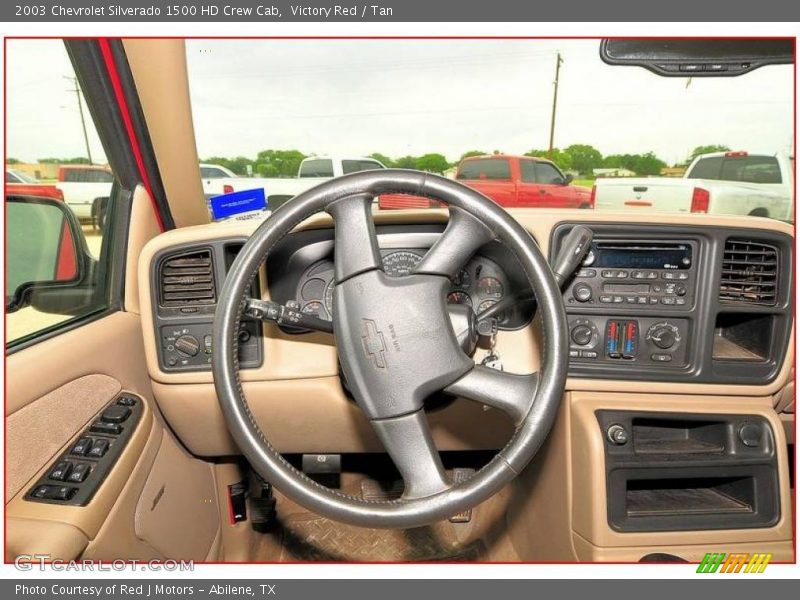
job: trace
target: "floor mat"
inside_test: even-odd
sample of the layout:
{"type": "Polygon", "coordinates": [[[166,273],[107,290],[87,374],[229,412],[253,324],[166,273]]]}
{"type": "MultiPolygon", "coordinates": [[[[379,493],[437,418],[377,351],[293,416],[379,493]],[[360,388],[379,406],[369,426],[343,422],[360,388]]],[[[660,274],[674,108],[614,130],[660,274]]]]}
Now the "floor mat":
{"type": "Polygon", "coordinates": [[[450,523],[404,530],[367,529],[348,525],[310,514],[299,514],[289,517],[281,523],[281,562],[304,561],[346,561],[369,562],[480,561],[485,553],[485,547],[481,541],[476,541],[464,546],[458,542],[450,523]]]}

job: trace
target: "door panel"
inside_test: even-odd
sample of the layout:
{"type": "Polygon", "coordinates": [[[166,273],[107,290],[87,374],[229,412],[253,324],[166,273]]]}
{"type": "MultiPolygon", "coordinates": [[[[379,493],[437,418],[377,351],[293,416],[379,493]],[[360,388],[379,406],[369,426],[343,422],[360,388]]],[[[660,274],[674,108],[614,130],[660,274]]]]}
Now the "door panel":
{"type": "Polygon", "coordinates": [[[91,418],[122,389],[119,381],[105,375],[95,374],[81,377],[59,387],[36,401],[29,404],[7,417],[6,452],[15,460],[9,460],[6,471],[6,501],[18,493],[38,471],[54,458],[61,448],[89,423],[91,418]]]}

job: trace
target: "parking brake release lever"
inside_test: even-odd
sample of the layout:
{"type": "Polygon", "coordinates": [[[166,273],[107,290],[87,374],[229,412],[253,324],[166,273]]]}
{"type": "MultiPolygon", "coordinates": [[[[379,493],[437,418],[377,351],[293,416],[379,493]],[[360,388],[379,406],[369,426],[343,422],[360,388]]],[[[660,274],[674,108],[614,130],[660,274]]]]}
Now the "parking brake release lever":
{"type": "Polygon", "coordinates": [[[575,271],[583,260],[591,246],[593,238],[593,233],[591,229],[583,225],[579,225],[572,228],[561,243],[559,251],[553,261],[551,266],[558,286],[561,287],[575,271]]]}
{"type": "Polygon", "coordinates": [[[243,314],[253,318],[265,321],[273,321],[280,325],[329,333],[333,333],[333,326],[332,322],[324,320],[312,315],[308,315],[299,310],[287,307],[276,302],[251,298],[247,298],[243,314]]]}

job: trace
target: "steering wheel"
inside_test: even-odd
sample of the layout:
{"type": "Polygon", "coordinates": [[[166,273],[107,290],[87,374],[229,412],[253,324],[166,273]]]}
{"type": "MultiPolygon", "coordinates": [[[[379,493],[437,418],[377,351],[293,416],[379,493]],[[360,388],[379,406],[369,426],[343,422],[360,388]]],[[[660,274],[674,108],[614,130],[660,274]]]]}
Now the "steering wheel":
{"type": "Polygon", "coordinates": [[[520,473],[536,453],[552,427],[564,390],[567,368],[567,323],[561,295],[547,262],[529,233],[499,206],[475,190],[439,176],[414,171],[391,169],[355,173],[330,180],[289,200],[262,223],[241,250],[225,280],[215,314],[213,372],[218,399],[232,437],[257,473],[294,501],[321,516],[364,527],[409,528],[444,519],[487,500],[520,473]],[[398,500],[366,501],[317,484],[289,464],[268,441],[248,407],[238,375],[237,336],[248,290],[259,268],[276,244],[302,221],[321,210],[332,215],[335,227],[334,260],[335,281],[333,327],[342,372],[348,387],[404,479],[405,491],[398,500]],[[496,238],[514,253],[537,297],[543,332],[543,358],[540,372],[524,375],[506,373],[475,364],[461,347],[451,324],[445,299],[451,280],[479,247],[496,238]],[[516,432],[504,448],[471,478],[456,485],[447,479],[423,409],[426,397],[439,390],[497,408],[513,418],[516,432]],[[397,193],[427,197],[449,205],[449,225],[409,276],[389,277],[383,271],[372,215],[373,197],[397,193]]]}

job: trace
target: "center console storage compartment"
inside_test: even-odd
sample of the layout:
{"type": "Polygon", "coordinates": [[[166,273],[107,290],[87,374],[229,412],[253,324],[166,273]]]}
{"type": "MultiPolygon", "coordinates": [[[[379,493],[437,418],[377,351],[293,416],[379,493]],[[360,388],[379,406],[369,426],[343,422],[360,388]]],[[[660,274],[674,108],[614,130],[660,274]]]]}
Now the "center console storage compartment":
{"type": "Polygon", "coordinates": [[[607,483],[608,521],[612,529],[623,532],[701,530],[770,527],[780,518],[777,469],[774,437],[769,423],[763,417],[746,415],[716,415],[610,411],[596,412],[604,441],[607,483]]]}
{"type": "Polygon", "coordinates": [[[720,313],[717,317],[715,324],[712,357],[715,361],[723,360],[732,361],[766,361],[769,357],[772,340],[772,332],[774,325],[774,319],[773,315],[729,313],[720,313]]]}

